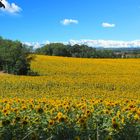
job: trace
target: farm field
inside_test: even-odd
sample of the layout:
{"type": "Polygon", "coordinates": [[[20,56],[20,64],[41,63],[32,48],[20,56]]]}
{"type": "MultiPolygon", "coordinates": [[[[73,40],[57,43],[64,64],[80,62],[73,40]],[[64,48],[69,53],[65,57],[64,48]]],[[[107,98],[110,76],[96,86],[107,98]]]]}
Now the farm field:
{"type": "Polygon", "coordinates": [[[140,139],[140,65],[140,59],[96,59],[74,58],[69,58],[50,56],[37,55],[31,65],[32,69],[40,74],[40,76],[16,76],[4,74],[0,74],[0,109],[1,107],[0,118],[1,123],[0,130],[0,138],[9,140],[13,139],[20,140],[36,139],[43,140],[52,139],[69,140],[78,140],[82,139],[84,140],[91,139],[100,140],[109,139],[119,140],[123,139],[130,140],[140,139]]]}

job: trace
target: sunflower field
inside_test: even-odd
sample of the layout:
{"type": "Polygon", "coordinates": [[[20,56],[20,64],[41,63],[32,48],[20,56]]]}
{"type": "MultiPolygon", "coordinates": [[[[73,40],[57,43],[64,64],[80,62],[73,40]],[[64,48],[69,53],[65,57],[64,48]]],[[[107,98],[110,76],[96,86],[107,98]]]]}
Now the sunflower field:
{"type": "Polygon", "coordinates": [[[73,58],[37,55],[31,65],[33,71],[39,72],[39,76],[18,76],[0,73],[0,140],[139,140],[140,138],[140,59],[95,59],[73,58]]]}

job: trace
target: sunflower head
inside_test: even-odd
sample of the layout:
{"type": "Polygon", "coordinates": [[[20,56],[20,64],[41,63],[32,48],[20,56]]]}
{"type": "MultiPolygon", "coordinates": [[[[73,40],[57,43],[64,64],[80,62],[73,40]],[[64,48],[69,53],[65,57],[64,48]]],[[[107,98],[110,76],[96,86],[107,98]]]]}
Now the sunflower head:
{"type": "Polygon", "coordinates": [[[23,125],[27,125],[28,123],[28,121],[27,120],[23,120],[22,123],[23,125]]]}
{"type": "Polygon", "coordinates": [[[64,116],[63,116],[59,118],[59,122],[66,122],[67,118],[64,116]]]}
{"type": "Polygon", "coordinates": [[[57,115],[58,117],[59,118],[60,118],[64,115],[60,112],[59,111],[57,115]]]}
{"type": "Polygon", "coordinates": [[[50,126],[54,125],[54,121],[52,120],[50,120],[49,123],[50,126]]]}
{"type": "Polygon", "coordinates": [[[14,119],[17,121],[20,121],[21,118],[18,116],[14,119]]]}
{"type": "Polygon", "coordinates": [[[119,123],[115,122],[113,122],[112,125],[113,128],[117,130],[118,130],[120,126],[119,127],[119,123]]]}
{"type": "Polygon", "coordinates": [[[38,108],[37,111],[38,113],[42,114],[44,112],[43,108],[38,108]]]}

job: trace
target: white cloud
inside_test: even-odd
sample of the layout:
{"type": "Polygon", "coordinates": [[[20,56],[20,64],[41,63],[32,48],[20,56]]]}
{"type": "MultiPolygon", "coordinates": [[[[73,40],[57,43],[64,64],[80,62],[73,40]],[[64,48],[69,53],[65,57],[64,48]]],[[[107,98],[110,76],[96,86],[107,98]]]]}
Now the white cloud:
{"type": "Polygon", "coordinates": [[[112,28],[116,26],[117,25],[113,24],[104,22],[102,23],[102,27],[107,28],[112,28]]]}
{"type": "MultiPolygon", "coordinates": [[[[88,46],[98,48],[98,47],[109,48],[127,48],[131,47],[135,48],[136,47],[140,47],[140,40],[127,41],[123,41],[109,40],[88,40],[84,39],[86,40],[71,40],[68,42],[60,42],[59,40],[59,43],[68,44],[73,45],[77,44],[81,45],[84,44],[88,46]]],[[[25,44],[29,46],[33,46],[34,50],[35,49],[42,47],[44,45],[52,43],[58,43],[58,42],[43,41],[42,43],[36,42],[23,42],[23,44],[25,44]]]]}
{"type": "Polygon", "coordinates": [[[42,45],[38,42],[26,42],[22,43],[28,46],[31,46],[35,49],[40,48],[42,45]]]}
{"type": "Polygon", "coordinates": [[[77,24],[79,23],[79,21],[74,19],[65,19],[60,22],[64,25],[77,24]]]}
{"type": "Polygon", "coordinates": [[[78,44],[80,45],[83,44],[87,45],[91,47],[97,47],[112,48],[116,48],[123,47],[121,48],[134,47],[140,47],[140,40],[128,41],[122,41],[108,40],[70,40],[69,42],[71,45],[78,44]]]}
{"type": "Polygon", "coordinates": [[[49,41],[45,41],[41,43],[37,42],[24,42],[22,43],[28,46],[31,46],[35,49],[39,48],[46,44],[50,44],[50,42],[49,41]]]}
{"type": "Polygon", "coordinates": [[[9,12],[7,13],[15,14],[19,13],[22,9],[17,5],[15,3],[11,3],[11,5],[7,0],[3,0],[2,2],[5,6],[5,9],[2,8],[1,10],[4,12],[9,12]]]}

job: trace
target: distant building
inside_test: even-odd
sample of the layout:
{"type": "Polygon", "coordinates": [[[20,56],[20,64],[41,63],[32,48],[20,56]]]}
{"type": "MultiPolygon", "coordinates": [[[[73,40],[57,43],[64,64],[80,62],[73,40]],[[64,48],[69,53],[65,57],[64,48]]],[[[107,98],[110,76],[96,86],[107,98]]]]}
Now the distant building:
{"type": "Polygon", "coordinates": [[[116,52],[114,53],[117,58],[140,58],[140,54],[138,53],[139,54],[133,53],[129,52],[131,53],[127,52],[116,52]]]}

